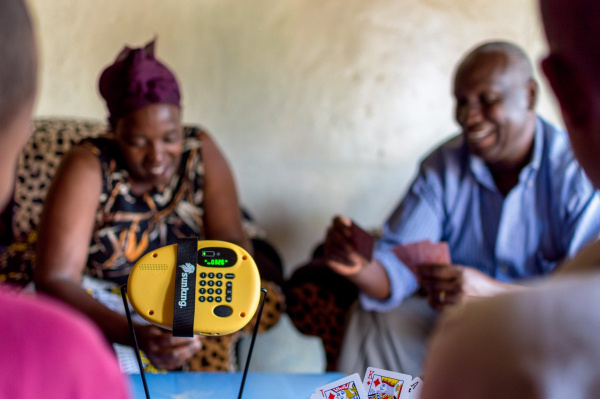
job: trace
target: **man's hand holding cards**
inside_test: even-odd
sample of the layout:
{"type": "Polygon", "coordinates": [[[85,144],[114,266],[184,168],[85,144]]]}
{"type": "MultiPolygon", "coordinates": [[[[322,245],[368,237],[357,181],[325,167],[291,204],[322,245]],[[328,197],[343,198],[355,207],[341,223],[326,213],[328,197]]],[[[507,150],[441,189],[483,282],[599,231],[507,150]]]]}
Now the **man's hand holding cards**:
{"type": "Polygon", "coordinates": [[[422,380],[417,377],[413,379],[410,375],[395,372],[372,367],[368,367],[362,382],[358,374],[354,374],[318,388],[310,399],[418,399],[422,388],[422,380]]]}
{"type": "Polygon", "coordinates": [[[431,306],[437,309],[442,309],[447,306],[458,302],[461,292],[461,268],[454,266],[450,268],[451,260],[448,245],[446,242],[435,243],[425,240],[404,245],[400,244],[392,248],[392,252],[414,273],[427,296],[428,301],[431,306]]]}
{"type": "Polygon", "coordinates": [[[440,264],[447,265],[451,263],[449,248],[447,242],[433,243],[427,240],[405,244],[400,244],[393,247],[392,251],[413,273],[417,274],[418,266],[422,264],[440,264]]]}
{"type": "Polygon", "coordinates": [[[375,246],[375,238],[370,234],[365,231],[354,222],[352,222],[351,227],[351,237],[352,245],[358,254],[365,259],[370,262],[372,259],[375,246]]]}
{"type": "Polygon", "coordinates": [[[328,230],[324,246],[325,257],[329,266],[339,274],[347,276],[354,275],[361,271],[361,270],[372,261],[375,244],[375,238],[346,217],[339,216],[334,218],[332,226],[328,230]]]}

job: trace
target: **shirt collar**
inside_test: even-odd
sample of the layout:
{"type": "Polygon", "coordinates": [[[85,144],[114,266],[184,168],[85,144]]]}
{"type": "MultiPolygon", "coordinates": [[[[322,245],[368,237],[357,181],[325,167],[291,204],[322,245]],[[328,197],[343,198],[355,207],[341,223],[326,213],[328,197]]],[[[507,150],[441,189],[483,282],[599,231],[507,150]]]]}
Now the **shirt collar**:
{"type": "MultiPolygon", "coordinates": [[[[519,177],[519,184],[527,180],[531,174],[535,174],[539,169],[541,164],[543,152],[544,142],[542,120],[537,116],[534,135],[534,139],[532,159],[521,171],[519,177]]],[[[492,190],[497,190],[493,177],[489,169],[483,160],[479,157],[469,153],[470,169],[476,180],[481,184],[492,190]]]]}

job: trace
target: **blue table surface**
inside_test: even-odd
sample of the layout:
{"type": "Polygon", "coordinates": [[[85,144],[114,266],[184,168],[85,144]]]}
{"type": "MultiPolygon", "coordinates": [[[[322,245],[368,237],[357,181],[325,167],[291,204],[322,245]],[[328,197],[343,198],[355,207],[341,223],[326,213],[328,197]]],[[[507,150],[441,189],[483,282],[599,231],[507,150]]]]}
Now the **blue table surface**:
{"type": "MultiPolygon", "coordinates": [[[[172,372],[163,374],[147,374],[146,377],[151,399],[193,399],[200,398],[237,399],[242,376],[242,373],[211,373],[189,372],[172,372]]],[[[269,398],[286,399],[309,399],[316,388],[342,378],[346,374],[336,373],[310,374],[258,373],[252,372],[247,375],[242,399],[265,399],[269,398]]],[[[145,399],[145,394],[140,374],[131,374],[129,380],[134,399],[145,399]]]]}

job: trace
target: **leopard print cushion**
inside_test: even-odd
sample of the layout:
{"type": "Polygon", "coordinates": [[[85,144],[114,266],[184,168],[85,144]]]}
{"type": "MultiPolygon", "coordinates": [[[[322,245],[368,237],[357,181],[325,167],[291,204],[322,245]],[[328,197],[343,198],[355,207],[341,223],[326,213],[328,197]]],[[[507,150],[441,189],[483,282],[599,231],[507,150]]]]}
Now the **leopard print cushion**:
{"type": "Polygon", "coordinates": [[[15,187],[12,223],[13,236],[18,241],[23,241],[28,234],[38,226],[43,204],[48,188],[62,157],[72,146],[83,138],[96,137],[106,132],[108,126],[102,122],[59,119],[36,119],[34,123],[34,130],[32,136],[25,146],[18,161],[17,174],[15,187]]]}
{"type": "Polygon", "coordinates": [[[326,371],[337,371],[337,364],[341,351],[341,346],[351,309],[358,298],[358,288],[346,279],[330,270],[321,258],[316,258],[307,264],[296,269],[294,273],[286,283],[285,295],[287,300],[287,312],[294,325],[302,334],[319,337],[322,341],[326,357],[326,371]]]}
{"type": "Polygon", "coordinates": [[[294,287],[290,293],[288,303],[288,313],[295,327],[302,333],[306,335],[319,337],[322,341],[326,357],[326,371],[335,371],[341,351],[341,346],[349,314],[348,310],[337,305],[333,294],[324,287],[317,284],[306,282],[302,286],[294,287]]]}

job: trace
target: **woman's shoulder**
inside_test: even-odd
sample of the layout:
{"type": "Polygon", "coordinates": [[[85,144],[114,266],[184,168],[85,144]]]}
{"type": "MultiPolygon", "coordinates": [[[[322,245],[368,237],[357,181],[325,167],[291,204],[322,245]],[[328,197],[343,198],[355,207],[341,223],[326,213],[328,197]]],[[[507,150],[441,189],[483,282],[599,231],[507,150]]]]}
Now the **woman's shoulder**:
{"type": "Polygon", "coordinates": [[[82,198],[78,196],[88,197],[87,193],[96,193],[101,189],[102,183],[102,165],[97,156],[89,149],[83,146],[77,145],[71,148],[62,158],[57,171],[53,178],[52,184],[49,190],[48,196],[58,197],[63,201],[66,199],[82,198]]]}
{"type": "Polygon", "coordinates": [[[215,157],[220,158],[222,157],[221,152],[209,131],[202,127],[197,125],[195,126],[188,126],[184,127],[184,144],[183,153],[187,153],[197,158],[199,163],[213,163],[215,157]]]}
{"type": "Polygon", "coordinates": [[[82,142],[74,146],[66,153],[61,161],[62,168],[91,168],[99,170],[100,161],[99,158],[101,153],[98,147],[86,141],[87,142],[82,142]]]}
{"type": "Polygon", "coordinates": [[[118,146],[113,133],[108,132],[100,136],[93,138],[87,138],[83,140],[76,146],[73,148],[82,148],[86,149],[97,156],[107,153],[110,155],[118,150],[118,146]]]}
{"type": "Polygon", "coordinates": [[[183,152],[198,148],[201,148],[206,140],[210,137],[208,131],[204,127],[197,125],[187,125],[183,127],[184,145],[183,152]]]}

